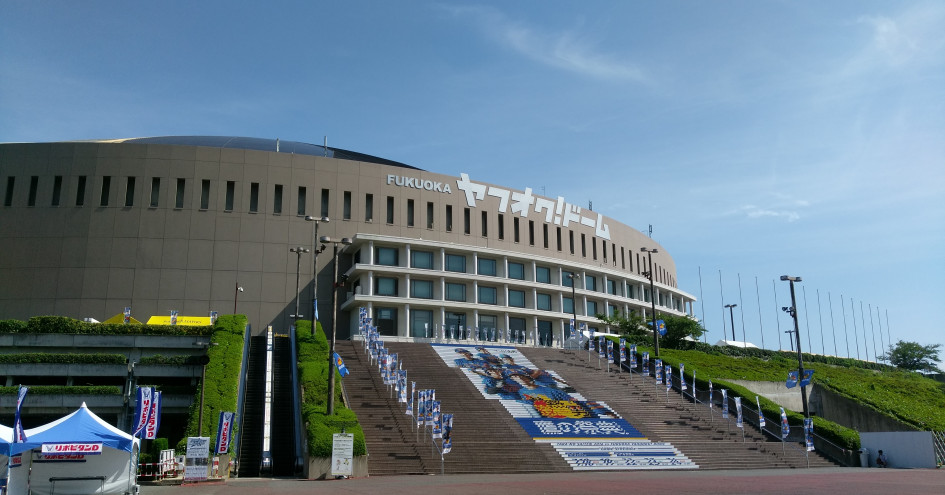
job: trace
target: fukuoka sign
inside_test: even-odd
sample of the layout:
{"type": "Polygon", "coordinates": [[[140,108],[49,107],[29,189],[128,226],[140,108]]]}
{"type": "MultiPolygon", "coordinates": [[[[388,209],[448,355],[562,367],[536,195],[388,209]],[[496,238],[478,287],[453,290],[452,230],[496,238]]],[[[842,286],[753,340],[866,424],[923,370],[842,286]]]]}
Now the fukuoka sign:
{"type": "MultiPolygon", "coordinates": [[[[464,193],[467,205],[473,208],[477,207],[477,201],[484,201],[488,195],[499,200],[497,212],[516,214],[523,218],[528,218],[529,213],[544,214],[544,222],[567,228],[572,222],[593,229],[596,236],[607,240],[611,239],[609,227],[604,221],[601,214],[585,216],[582,208],[566,202],[561,195],[555,201],[533,195],[531,188],[525,188],[524,192],[518,192],[498,187],[472,182],[467,174],[462,173],[460,179],[456,180],[456,188],[464,193]]],[[[387,184],[402,187],[410,187],[431,191],[452,194],[452,187],[447,183],[391,174],[387,176],[387,184]]]]}

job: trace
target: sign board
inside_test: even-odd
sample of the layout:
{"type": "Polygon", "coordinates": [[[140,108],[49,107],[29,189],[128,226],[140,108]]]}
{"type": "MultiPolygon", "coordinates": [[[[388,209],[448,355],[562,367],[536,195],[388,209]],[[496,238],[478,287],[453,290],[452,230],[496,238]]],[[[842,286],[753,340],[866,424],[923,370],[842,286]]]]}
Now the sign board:
{"type": "Polygon", "coordinates": [[[98,455],[102,453],[102,443],[74,442],[68,443],[43,443],[41,447],[42,456],[52,456],[73,454],[80,455],[98,455]]]}
{"type": "Polygon", "coordinates": [[[197,481],[206,480],[208,476],[210,441],[210,437],[188,437],[184,473],[184,480],[191,481],[189,480],[197,481]]]}
{"type": "Polygon", "coordinates": [[[333,435],[333,442],[331,466],[331,476],[351,476],[353,472],[353,441],[354,435],[345,433],[337,433],[333,435]]]}
{"type": "Polygon", "coordinates": [[[168,325],[191,326],[209,326],[213,324],[211,317],[174,315],[173,320],[171,316],[151,316],[146,323],[149,325],[168,325]]]}

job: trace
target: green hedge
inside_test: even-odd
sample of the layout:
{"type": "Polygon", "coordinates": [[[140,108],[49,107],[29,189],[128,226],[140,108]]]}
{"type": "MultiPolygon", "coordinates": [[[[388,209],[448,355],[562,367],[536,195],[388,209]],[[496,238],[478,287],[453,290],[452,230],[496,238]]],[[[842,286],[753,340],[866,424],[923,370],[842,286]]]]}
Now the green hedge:
{"type": "Polygon", "coordinates": [[[237,412],[239,381],[242,369],[243,340],[247,319],[244,315],[221,315],[212,327],[211,344],[207,351],[209,359],[205,372],[206,381],[204,401],[202,430],[198,432],[200,397],[201,389],[199,385],[194,394],[184,435],[174,448],[179,453],[185,452],[187,436],[203,436],[211,438],[211,444],[215,444],[218,418],[220,411],[237,412]]]}
{"type": "Polygon", "coordinates": [[[202,336],[211,335],[214,326],[153,325],[135,324],[114,324],[92,323],[61,316],[38,316],[30,318],[26,323],[16,320],[6,320],[0,321],[0,333],[57,334],[125,335],[183,335],[202,336]]]}
{"type": "Polygon", "coordinates": [[[7,364],[112,364],[123,365],[127,364],[127,356],[120,354],[73,354],[51,353],[25,353],[23,354],[0,354],[0,363],[7,364]]]}
{"type": "Polygon", "coordinates": [[[299,380],[303,390],[302,403],[302,416],[307,428],[309,455],[315,457],[330,457],[332,450],[332,434],[344,431],[354,434],[354,456],[366,455],[366,447],[363,432],[354,413],[343,405],[341,378],[333,365],[332,370],[335,374],[335,393],[334,416],[327,416],[327,398],[328,342],[319,323],[315,336],[311,332],[310,322],[299,320],[296,333],[298,352],[299,380]]]}
{"type": "MultiPolygon", "coordinates": [[[[28,394],[37,395],[122,395],[122,388],[118,386],[55,386],[29,386],[29,390],[28,394]]],[[[0,395],[16,395],[18,391],[18,386],[0,387],[0,395]]]]}
{"type": "Polygon", "coordinates": [[[157,354],[151,356],[143,357],[136,363],[139,365],[171,365],[175,366],[190,365],[200,365],[201,356],[165,356],[157,354]]]}

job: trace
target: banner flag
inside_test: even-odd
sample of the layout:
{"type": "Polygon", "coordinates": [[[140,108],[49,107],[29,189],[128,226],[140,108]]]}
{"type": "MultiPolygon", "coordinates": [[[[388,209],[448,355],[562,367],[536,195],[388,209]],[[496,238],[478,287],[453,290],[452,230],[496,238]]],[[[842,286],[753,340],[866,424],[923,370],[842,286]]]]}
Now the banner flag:
{"type": "Polygon", "coordinates": [[[808,370],[804,370],[804,373],[802,378],[800,382],[800,387],[805,387],[809,385],[812,379],[812,376],[815,370],[811,370],[807,369],[808,370]]]}
{"type": "Polygon", "coordinates": [[[172,310],[170,314],[170,325],[174,326],[177,325],[178,317],[178,311],[176,310],[172,310]]]}
{"type": "Polygon", "coordinates": [[[606,344],[607,352],[607,358],[608,362],[614,362],[613,342],[607,340],[605,346],[606,344]]]}
{"type": "Polygon", "coordinates": [[[410,399],[407,403],[405,414],[408,415],[413,416],[413,407],[415,387],[415,382],[411,382],[412,386],[410,394],[410,399]]]}
{"type": "Polygon", "coordinates": [[[764,428],[766,424],[764,415],[760,405],[760,401],[759,396],[756,395],[756,403],[759,416],[759,426],[760,428],[764,428]]]}
{"type": "Polygon", "coordinates": [[[780,408],[781,430],[781,439],[786,440],[788,436],[790,431],[790,427],[788,421],[785,411],[783,407],[780,408]]]}
{"type": "Polygon", "coordinates": [[[663,383],[663,367],[661,359],[656,359],[654,366],[654,371],[656,383],[659,385],[663,383]]]}
{"type": "Polygon", "coordinates": [[[729,418],[729,408],[727,396],[727,389],[721,389],[722,399],[722,418],[729,418]]]}
{"type": "Polygon", "coordinates": [[[642,372],[645,376],[649,374],[649,355],[648,351],[643,353],[642,362],[642,372]]]}
{"type": "Polygon", "coordinates": [[[217,439],[215,451],[218,455],[227,453],[229,449],[233,422],[235,413],[222,411],[221,410],[219,418],[217,434],[217,439]]]}
{"type": "Polygon", "coordinates": [[[398,398],[400,403],[407,403],[407,395],[406,391],[407,387],[407,370],[399,370],[400,377],[399,382],[400,386],[398,391],[399,395],[398,398]]]}
{"type": "Polygon", "coordinates": [[[125,307],[123,312],[124,322],[126,324],[130,323],[131,315],[131,307],[125,307]]]}
{"type": "Polygon", "coordinates": [[[149,416],[151,408],[154,389],[151,387],[143,387],[139,386],[137,390],[135,415],[134,416],[134,429],[132,435],[140,438],[143,431],[148,422],[149,416]]]}
{"type": "Polygon", "coordinates": [[[630,349],[630,364],[631,368],[636,368],[637,364],[637,355],[636,344],[631,344],[630,349]]]}
{"type": "Polygon", "coordinates": [[[150,410],[148,421],[144,430],[144,436],[141,438],[152,440],[156,439],[160,425],[161,411],[161,401],[162,393],[158,391],[154,391],[152,396],[151,411],[150,410]]]}
{"type": "Polygon", "coordinates": [[[713,384],[711,380],[709,380],[708,391],[709,389],[709,405],[710,409],[714,408],[713,400],[714,400],[713,388],[713,384]]]}
{"type": "Polygon", "coordinates": [[[606,350],[605,349],[605,345],[606,340],[604,336],[599,336],[598,341],[598,355],[599,359],[604,359],[606,350]]]}
{"type": "Polygon", "coordinates": [[[575,339],[576,330],[575,327],[575,321],[572,317],[570,320],[570,327],[569,338],[571,339],[575,339]]]}
{"type": "Polygon", "coordinates": [[[785,384],[787,388],[791,388],[795,387],[798,383],[798,371],[788,371],[788,378],[785,384]]]}
{"type": "MultiPolygon", "coordinates": [[[[319,318],[318,311],[317,298],[313,298],[313,312],[315,321],[318,322],[319,318]]],[[[362,318],[361,325],[360,324],[359,327],[364,324],[363,323],[363,319],[362,318]]],[[[359,315],[363,318],[363,314],[359,315]]]]}
{"type": "Polygon", "coordinates": [[[416,419],[418,426],[422,425],[425,420],[425,390],[418,390],[417,410],[416,419]]]}
{"type": "Polygon", "coordinates": [[[333,355],[334,363],[340,374],[342,378],[349,374],[349,370],[348,370],[339,354],[336,351],[333,355]]]}
{"type": "Polygon", "coordinates": [[[625,363],[627,361],[627,357],[625,343],[625,339],[621,338],[620,340],[619,338],[620,356],[620,361],[621,363],[625,363]]]}
{"type": "Polygon", "coordinates": [[[657,325],[658,331],[660,336],[665,336],[667,331],[666,326],[664,320],[657,320],[657,325]]]}
{"type": "Polygon", "coordinates": [[[442,416],[440,413],[440,401],[433,401],[433,419],[432,438],[442,438],[442,416]]]}
{"type": "Polygon", "coordinates": [[[680,372],[681,390],[685,391],[686,389],[687,391],[687,385],[685,379],[684,373],[685,371],[685,367],[684,363],[680,363],[679,368],[680,372]]]}
{"type": "Polygon", "coordinates": [[[736,413],[736,426],[743,429],[743,419],[742,410],[741,397],[735,397],[736,413]]]}
{"type": "Polygon", "coordinates": [[[806,447],[806,451],[813,451],[815,450],[813,442],[813,425],[812,418],[804,418],[805,439],[806,447]]]}
{"type": "Polygon", "coordinates": [[[23,404],[29,388],[25,386],[20,386],[18,390],[14,424],[14,432],[13,443],[22,443],[27,441],[27,437],[23,428],[21,414],[23,404]]]}
{"type": "Polygon", "coordinates": [[[672,368],[670,365],[666,365],[665,368],[665,381],[667,393],[672,387],[672,368]]]}
{"type": "Polygon", "coordinates": [[[445,454],[451,452],[451,433],[453,425],[453,414],[444,414],[442,422],[442,453],[445,454]]]}

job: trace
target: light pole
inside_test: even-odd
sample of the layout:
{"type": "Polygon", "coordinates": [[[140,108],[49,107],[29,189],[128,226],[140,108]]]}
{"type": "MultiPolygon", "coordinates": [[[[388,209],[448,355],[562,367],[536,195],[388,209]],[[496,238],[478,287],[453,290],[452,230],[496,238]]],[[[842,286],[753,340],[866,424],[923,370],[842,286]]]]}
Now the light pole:
{"type": "Polygon", "coordinates": [[[792,316],[794,324],[794,331],[796,342],[796,346],[798,361],[798,377],[802,399],[803,412],[806,417],[810,417],[807,398],[806,387],[800,384],[804,376],[804,370],[799,331],[798,319],[797,315],[795,294],[794,283],[803,281],[800,276],[791,276],[783,275],[779,278],[783,281],[789,281],[792,304],[792,307],[785,307],[781,308],[792,316]]]}
{"type": "Polygon", "coordinates": [[[567,277],[571,280],[572,296],[572,313],[575,331],[578,329],[578,325],[576,317],[576,305],[575,284],[577,279],[580,279],[580,275],[570,272],[567,277]]]}
{"type": "Polygon", "coordinates": [[[730,320],[732,325],[733,337],[733,342],[736,341],[734,322],[733,315],[733,308],[739,306],[736,304],[727,304],[723,306],[731,311],[730,312],[730,320]]]}
{"type": "Polygon", "coordinates": [[[318,275],[317,256],[327,247],[323,244],[320,248],[316,247],[319,241],[318,230],[320,223],[326,223],[330,222],[329,217],[325,216],[318,218],[311,216],[305,216],[306,221],[314,222],[313,250],[313,289],[312,304],[311,327],[312,336],[315,334],[316,326],[318,275]]]}
{"type": "Polygon", "coordinates": [[[652,254],[658,253],[658,249],[648,249],[644,247],[640,251],[648,254],[648,260],[649,270],[643,273],[649,278],[651,293],[650,291],[652,319],[652,328],[654,339],[654,357],[659,358],[659,334],[657,324],[655,306],[655,298],[656,298],[653,279],[654,277],[652,261],[652,254]]]}
{"type": "Polygon", "coordinates": [[[237,281],[235,286],[234,305],[234,311],[233,309],[234,316],[237,312],[237,307],[238,297],[239,293],[244,291],[243,287],[239,285],[238,281],[237,281]]]}
{"type": "Polygon", "coordinates": [[[299,291],[300,287],[300,263],[301,255],[310,251],[309,249],[300,246],[291,248],[290,247],[289,251],[297,254],[297,266],[296,289],[296,298],[295,313],[289,316],[296,321],[303,316],[299,313],[300,293],[299,291]]]}
{"type": "Polygon", "coordinates": [[[325,244],[333,243],[333,271],[332,306],[332,318],[331,333],[329,338],[328,369],[328,393],[327,416],[333,415],[334,407],[334,396],[335,380],[334,359],[337,322],[337,299],[336,295],[338,286],[338,267],[339,243],[345,246],[353,244],[350,238],[343,238],[338,241],[333,240],[327,236],[323,236],[318,240],[325,244]]]}

